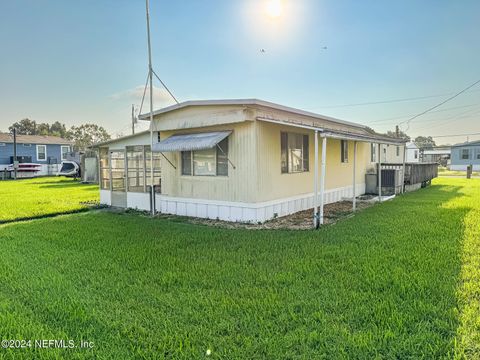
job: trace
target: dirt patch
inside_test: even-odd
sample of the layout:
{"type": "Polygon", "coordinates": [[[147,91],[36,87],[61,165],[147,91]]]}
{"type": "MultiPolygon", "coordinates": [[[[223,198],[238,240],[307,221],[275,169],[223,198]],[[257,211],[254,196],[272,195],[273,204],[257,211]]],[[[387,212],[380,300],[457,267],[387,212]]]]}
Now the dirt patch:
{"type": "MultiPolygon", "coordinates": [[[[283,217],[273,219],[261,224],[247,223],[238,223],[216,220],[198,218],[182,217],[171,215],[158,215],[158,217],[172,219],[181,220],[193,224],[197,224],[232,229],[249,229],[253,230],[268,229],[276,229],[305,230],[312,229],[313,223],[313,208],[308,210],[303,211],[283,217]]],[[[352,203],[348,201],[334,203],[325,205],[324,210],[324,220],[325,224],[333,224],[340,220],[353,216],[352,207],[352,203]]],[[[357,212],[373,205],[371,202],[357,202],[357,212]]]]}

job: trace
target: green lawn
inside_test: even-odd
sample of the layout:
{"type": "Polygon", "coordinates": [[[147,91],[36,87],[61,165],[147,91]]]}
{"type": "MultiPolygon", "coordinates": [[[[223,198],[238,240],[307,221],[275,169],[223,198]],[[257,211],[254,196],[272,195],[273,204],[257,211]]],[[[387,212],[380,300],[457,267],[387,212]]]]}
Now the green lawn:
{"type": "Polygon", "coordinates": [[[118,214],[98,211],[68,215],[0,226],[0,332],[3,339],[65,339],[94,341],[93,350],[77,349],[18,349],[0,350],[0,357],[16,359],[90,358],[252,359],[315,359],[358,358],[362,359],[455,358],[479,359],[480,352],[480,179],[437,179],[432,186],[367,209],[354,217],[316,231],[262,231],[221,229],[132,214],[118,214]]]}
{"type": "Polygon", "coordinates": [[[1,201],[0,212],[0,223],[13,220],[26,219],[61,213],[78,211],[92,206],[92,203],[98,203],[99,199],[98,185],[90,185],[82,184],[78,181],[63,177],[45,177],[39,178],[5,181],[0,181],[0,197],[1,201]]]}

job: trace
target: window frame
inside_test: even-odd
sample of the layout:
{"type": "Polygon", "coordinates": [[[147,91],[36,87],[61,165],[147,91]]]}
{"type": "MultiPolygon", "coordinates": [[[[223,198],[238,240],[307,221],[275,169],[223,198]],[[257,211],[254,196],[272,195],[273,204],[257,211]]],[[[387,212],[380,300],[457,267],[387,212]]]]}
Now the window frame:
{"type": "Polygon", "coordinates": [[[414,158],[416,161],[419,157],[419,152],[416,148],[414,151],[414,158]]]}
{"type": "Polygon", "coordinates": [[[297,133],[293,132],[281,131],[280,134],[280,159],[281,157],[280,166],[281,174],[297,174],[309,172],[310,163],[310,159],[309,155],[310,147],[309,135],[304,133],[297,133]],[[291,150],[292,148],[289,147],[289,136],[293,136],[300,137],[302,143],[301,147],[302,153],[301,161],[302,165],[302,170],[293,170],[290,168],[291,150]],[[285,155],[286,159],[282,159],[285,155]],[[286,154],[284,155],[285,150],[286,154]]]}
{"type": "Polygon", "coordinates": [[[377,151],[377,144],[375,143],[370,143],[371,147],[370,146],[371,153],[371,157],[370,162],[373,163],[377,162],[377,155],[376,157],[377,151]]]}
{"type": "Polygon", "coordinates": [[[37,146],[36,144],[36,160],[39,161],[46,162],[48,157],[47,154],[47,145],[42,144],[38,144],[37,146]],[[41,148],[42,146],[45,150],[44,151],[44,159],[40,159],[39,156],[39,148],[41,148]]]}
{"type": "Polygon", "coordinates": [[[341,163],[348,163],[349,161],[349,156],[348,152],[349,152],[348,140],[340,140],[340,145],[341,159],[341,163]]]}
{"type": "Polygon", "coordinates": [[[68,145],[61,145],[61,161],[63,161],[67,160],[67,157],[68,153],[70,153],[70,146],[68,145]],[[63,149],[66,148],[67,148],[67,151],[65,155],[67,155],[64,157],[63,149]]]}
{"type": "Polygon", "coordinates": [[[463,160],[470,160],[470,153],[469,149],[463,148],[461,150],[460,159],[463,160]],[[466,158],[465,155],[465,151],[466,153],[466,158]]]}
{"type": "Polygon", "coordinates": [[[400,155],[400,146],[397,145],[396,148],[396,156],[399,157],[400,155]]]}
{"type": "Polygon", "coordinates": [[[203,150],[198,150],[180,151],[180,160],[181,164],[180,169],[180,176],[187,177],[201,177],[205,178],[214,177],[225,178],[229,177],[229,173],[228,168],[229,162],[228,158],[229,152],[229,140],[230,136],[228,136],[221,141],[212,148],[203,150]],[[214,166],[215,174],[195,174],[195,154],[207,150],[213,150],[215,151],[214,158],[214,166]],[[225,156],[226,160],[225,162],[226,166],[226,174],[219,174],[219,156],[225,156]],[[189,173],[184,172],[185,168],[184,163],[186,157],[188,157],[190,162],[189,167],[189,173]],[[225,153],[225,154],[218,148],[222,146],[222,143],[226,144],[225,149],[221,148],[225,153]],[[189,154],[189,156],[185,155],[189,154]]]}

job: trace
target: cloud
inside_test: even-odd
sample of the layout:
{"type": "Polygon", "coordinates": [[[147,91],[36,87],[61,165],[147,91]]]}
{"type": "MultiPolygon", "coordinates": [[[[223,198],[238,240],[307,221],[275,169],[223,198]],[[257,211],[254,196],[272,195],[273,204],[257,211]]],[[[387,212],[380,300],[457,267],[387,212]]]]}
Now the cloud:
{"type": "MultiPolygon", "coordinates": [[[[131,89],[126,90],[110,95],[109,98],[115,101],[123,102],[127,102],[130,104],[134,104],[139,107],[141,103],[145,87],[145,85],[139,85],[131,89]]],[[[175,102],[168,92],[163,88],[153,86],[153,99],[154,109],[156,109],[168,106],[174,104],[175,102]]],[[[142,110],[142,113],[148,111],[149,107],[149,88],[148,86],[145,93],[145,97],[142,110]]]]}

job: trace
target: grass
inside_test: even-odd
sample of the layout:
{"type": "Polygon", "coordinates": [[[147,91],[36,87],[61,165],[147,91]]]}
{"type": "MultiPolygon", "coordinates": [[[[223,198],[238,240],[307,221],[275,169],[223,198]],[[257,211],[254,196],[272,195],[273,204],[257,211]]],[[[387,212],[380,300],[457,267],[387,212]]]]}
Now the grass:
{"type": "Polygon", "coordinates": [[[4,181],[0,181],[0,198],[2,203],[0,207],[0,223],[17,220],[28,219],[62,213],[74,212],[87,209],[92,206],[92,203],[98,203],[99,199],[98,185],[86,185],[72,179],[61,177],[46,177],[40,178],[4,181]]]}
{"type": "Polygon", "coordinates": [[[130,214],[117,214],[100,211],[68,215],[0,226],[1,251],[0,258],[0,332],[5,339],[82,339],[94,342],[94,349],[0,349],[0,357],[16,359],[84,358],[253,359],[313,359],[354,358],[362,359],[455,358],[480,358],[480,179],[437,179],[432,186],[362,211],[354,217],[316,231],[257,231],[220,229],[130,214]],[[207,348],[213,352],[206,357],[207,348]]]}

